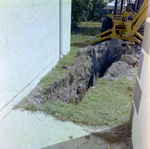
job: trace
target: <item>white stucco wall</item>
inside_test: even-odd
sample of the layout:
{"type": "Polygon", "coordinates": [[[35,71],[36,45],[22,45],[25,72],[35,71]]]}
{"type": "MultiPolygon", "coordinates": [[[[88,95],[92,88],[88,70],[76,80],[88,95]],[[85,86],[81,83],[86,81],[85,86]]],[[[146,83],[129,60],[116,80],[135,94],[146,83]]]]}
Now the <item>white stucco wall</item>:
{"type": "Polygon", "coordinates": [[[61,4],[60,13],[61,19],[60,17],[61,25],[61,42],[60,40],[61,48],[61,56],[66,55],[68,53],[68,49],[70,49],[70,45],[66,43],[70,42],[70,37],[71,23],[70,23],[71,17],[71,13],[69,13],[67,12],[71,12],[71,0],[60,0],[61,4]],[[69,17],[70,19],[68,19],[69,17]]]}
{"type": "MultiPolygon", "coordinates": [[[[65,44],[62,50],[62,54],[67,54],[70,49],[70,19],[71,13],[70,8],[67,9],[66,13],[62,13],[64,18],[63,23],[66,26],[59,28],[62,24],[59,9],[60,9],[60,0],[6,0],[1,0],[0,3],[0,67],[0,120],[11,110],[13,105],[19,101],[25,96],[36,86],[40,79],[50,71],[52,67],[54,67],[59,60],[61,44],[65,44]],[[62,40],[60,43],[60,39],[62,38],[67,40],[62,40]],[[60,31],[61,33],[61,38],[60,38],[60,31]],[[62,37],[65,36],[65,38],[62,37]]],[[[71,4],[71,0],[67,0],[69,7],[71,4]]],[[[66,9],[66,5],[62,6],[66,9]]]]}
{"type": "Polygon", "coordinates": [[[145,28],[144,36],[140,58],[139,67],[138,66],[137,80],[135,88],[133,100],[132,105],[130,122],[132,123],[132,138],[133,148],[136,149],[150,149],[150,2],[149,5],[146,23],[145,28]]]}

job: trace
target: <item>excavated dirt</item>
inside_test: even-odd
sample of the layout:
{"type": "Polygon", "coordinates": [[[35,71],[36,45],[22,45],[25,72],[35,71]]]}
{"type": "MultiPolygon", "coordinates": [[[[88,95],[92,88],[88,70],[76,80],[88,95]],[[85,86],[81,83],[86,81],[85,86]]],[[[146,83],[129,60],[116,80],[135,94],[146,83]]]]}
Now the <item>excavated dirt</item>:
{"type": "Polygon", "coordinates": [[[134,67],[138,65],[139,58],[139,54],[141,49],[141,46],[133,45],[129,45],[125,42],[121,40],[117,39],[113,39],[110,41],[106,41],[101,43],[101,44],[94,46],[88,46],[85,48],[79,50],[77,58],[74,61],[72,66],[68,67],[64,66],[61,68],[66,69],[69,71],[65,76],[65,77],[57,79],[57,81],[52,84],[49,85],[49,87],[45,87],[41,84],[37,85],[37,87],[32,91],[30,93],[26,98],[30,99],[36,104],[40,106],[48,101],[53,100],[60,100],[66,103],[70,103],[77,104],[82,101],[83,97],[88,89],[89,87],[93,86],[96,82],[97,78],[102,77],[106,79],[111,80],[115,77],[120,77],[136,75],[136,74],[133,70],[134,67]]]}

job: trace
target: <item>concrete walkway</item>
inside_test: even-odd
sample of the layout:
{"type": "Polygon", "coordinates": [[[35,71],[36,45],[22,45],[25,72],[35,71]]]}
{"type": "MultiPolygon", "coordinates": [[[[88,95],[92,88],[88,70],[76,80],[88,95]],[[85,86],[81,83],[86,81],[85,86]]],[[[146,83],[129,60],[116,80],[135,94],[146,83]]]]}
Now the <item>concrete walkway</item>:
{"type": "Polygon", "coordinates": [[[53,117],[44,115],[43,113],[32,113],[27,111],[13,110],[9,112],[7,116],[0,121],[0,148],[3,149],[13,149],[30,148],[28,149],[36,148],[36,149],[40,148],[44,148],[52,146],[59,144],[63,142],[65,142],[82,137],[84,137],[92,132],[98,132],[107,128],[103,127],[98,129],[90,127],[82,126],[77,125],[71,122],[62,122],[54,119],[53,117]]]}

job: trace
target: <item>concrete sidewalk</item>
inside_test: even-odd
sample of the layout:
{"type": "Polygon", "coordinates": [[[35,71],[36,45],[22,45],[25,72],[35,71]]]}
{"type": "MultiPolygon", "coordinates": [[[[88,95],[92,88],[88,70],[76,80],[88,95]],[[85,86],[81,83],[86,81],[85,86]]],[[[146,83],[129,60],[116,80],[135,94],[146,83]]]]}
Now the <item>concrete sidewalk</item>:
{"type": "Polygon", "coordinates": [[[0,121],[0,147],[1,149],[5,148],[10,149],[19,148],[27,148],[31,149],[32,148],[43,148],[71,140],[72,139],[83,137],[86,135],[88,135],[92,132],[98,132],[102,130],[109,128],[107,127],[103,127],[98,129],[90,127],[82,126],[77,125],[71,122],[62,122],[57,120],[50,116],[47,116],[42,113],[32,113],[28,111],[12,110],[7,115],[7,116],[0,121]]]}

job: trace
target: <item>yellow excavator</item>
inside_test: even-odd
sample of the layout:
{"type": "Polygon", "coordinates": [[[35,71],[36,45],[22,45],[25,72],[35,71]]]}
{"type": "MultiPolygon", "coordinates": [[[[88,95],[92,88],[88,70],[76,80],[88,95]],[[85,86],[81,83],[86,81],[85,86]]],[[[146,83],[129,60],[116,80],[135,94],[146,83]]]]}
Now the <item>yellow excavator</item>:
{"type": "Polygon", "coordinates": [[[121,6],[120,11],[118,14],[117,9],[118,0],[115,0],[114,14],[110,14],[106,16],[109,17],[105,19],[102,24],[101,33],[85,41],[86,44],[91,44],[107,40],[112,38],[125,40],[126,41],[135,41],[136,44],[140,44],[141,43],[143,39],[144,27],[144,23],[146,19],[147,15],[148,4],[148,0],[135,0],[134,4],[130,2],[130,0],[127,1],[127,6],[126,6],[123,11],[123,0],[121,0],[121,6]]]}

